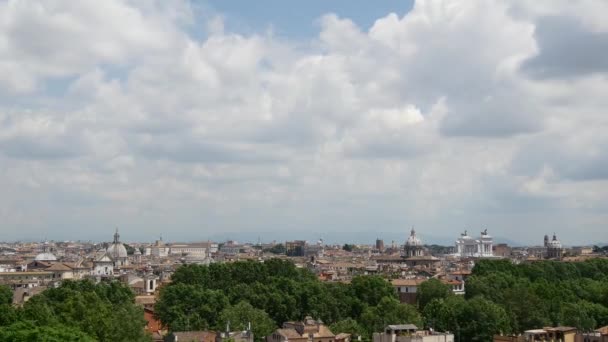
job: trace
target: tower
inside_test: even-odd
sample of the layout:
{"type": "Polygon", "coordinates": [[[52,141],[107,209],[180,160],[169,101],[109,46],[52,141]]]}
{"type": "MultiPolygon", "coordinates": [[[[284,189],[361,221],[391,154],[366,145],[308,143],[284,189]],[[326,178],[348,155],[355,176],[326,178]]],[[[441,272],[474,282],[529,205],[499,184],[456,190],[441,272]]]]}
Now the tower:
{"type": "Polygon", "coordinates": [[[379,252],[383,252],[384,250],[384,241],[378,238],[376,240],[376,248],[379,252]]]}
{"type": "Polygon", "coordinates": [[[118,228],[116,228],[114,236],[114,240],[113,243],[115,244],[119,243],[119,240],[120,236],[118,232],[118,228]]]}

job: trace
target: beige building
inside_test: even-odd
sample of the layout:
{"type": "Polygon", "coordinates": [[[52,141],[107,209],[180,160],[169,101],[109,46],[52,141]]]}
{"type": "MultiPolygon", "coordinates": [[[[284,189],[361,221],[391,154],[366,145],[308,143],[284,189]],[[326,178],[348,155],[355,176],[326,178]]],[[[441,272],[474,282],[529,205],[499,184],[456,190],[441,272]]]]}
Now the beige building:
{"type": "Polygon", "coordinates": [[[454,334],[436,332],[428,330],[419,330],[414,324],[401,324],[399,325],[390,325],[386,327],[384,332],[380,333],[373,333],[373,342],[454,342],[454,334]]]}
{"type": "Polygon", "coordinates": [[[606,326],[593,331],[595,332],[585,333],[578,333],[576,336],[576,342],[608,342],[608,326],[606,326]]]}
{"type": "MultiPolygon", "coordinates": [[[[496,342],[534,342],[538,341],[551,342],[578,342],[576,328],[570,327],[544,327],[546,328],[529,330],[525,331],[522,335],[514,336],[505,336],[495,335],[493,339],[496,342]]],[[[586,340],[579,340],[584,341],[586,340]]]]}
{"type": "Polygon", "coordinates": [[[45,285],[55,279],[53,277],[53,272],[37,271],[33,272],[6,272],[0,273],[0,285],[6,285],[14,289],[23,287],[28,288],[45,285]]]}
{"type": "Polygon", "coordinates": [[[300,322],[286,322],[283,324],[283,328],[277,330],[265,338],[267,342],[285,342],[289,341],[300,342],[335,342],[336,337],[323,322],[319,320],[315,320],[310,317],[306,317],[304,321],[300,322]]]}
{"type": "Polygon", "coordinates": [[[418,288],[426,279],[394,279],[390,281],[397,294],[401,303],[405,303],[415,305],[417,301],[417,294],[418,288]]]}

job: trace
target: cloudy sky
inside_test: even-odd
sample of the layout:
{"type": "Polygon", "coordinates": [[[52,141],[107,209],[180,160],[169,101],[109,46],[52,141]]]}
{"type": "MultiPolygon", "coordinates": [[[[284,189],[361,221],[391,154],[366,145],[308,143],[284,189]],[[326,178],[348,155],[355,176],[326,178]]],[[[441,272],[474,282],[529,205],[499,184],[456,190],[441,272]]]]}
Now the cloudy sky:
{"type": "Polygon", "coordinates": [[[492,235],[524,243],[540,243],[544,235],[555,232],[566,245],[608,240],[608,22],[608,2],[601,0],[510,1],[470,0],[387,1],[317,0],[304,1],[105,1],[7,0],[0,2],[0,240],[29,239],[109,239],[117,226],[126,240],[150,241],[162,233],[166,240],[200,240],[223,237],[244,238],[261,235],[262,240],[297,238],[354,241],[405,236],[412,224],[428,242],[454,239],[464,228],[476,233],[486,227],[492,235]]]}

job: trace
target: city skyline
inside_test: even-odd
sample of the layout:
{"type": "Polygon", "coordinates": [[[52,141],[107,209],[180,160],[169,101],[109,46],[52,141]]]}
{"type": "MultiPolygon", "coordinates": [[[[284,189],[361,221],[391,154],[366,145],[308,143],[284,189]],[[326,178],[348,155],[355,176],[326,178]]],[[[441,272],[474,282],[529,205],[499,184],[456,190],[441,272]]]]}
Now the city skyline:
{"type": "MultiPolygon", "coordinates": [[[[140,238],[124,235],[121,230],[122,242],[140,244],[152,244],[158,241],[168,244],[178,244],[205,243],[210,242],[219,243],[232,242],[251,245],[262,244],[283,244],[290,241],[304,241],[308,244],[313,245],[320,243],[329,246],[340,246],[346,244],[353,244],[363,246],[373,246],[379,240],[383,242],[385,246],[389,247],[393,244],[402,248],[412,231],[396,234],[375,234],[369,231],[363,231],[353,234],[354,238],[350,239],[338,233],[325,235],[319,234],[295,235],[287,232],[283,233],[251,234],[240,232],[217,234],[205,237],[201,236],[189,238],[181,238],[177,236],[162,234],[140,238]]],[[[75,236],[63,239],[46,236],[42,239],[28,238],[0,241],[0,243],[33,243],[52,242],[56,243],[73,242],[88,242],[97,244],[112,243],[112,237],[106,233],[94,238],[79,238],[75,236]]],[[[423,245],[427,246],[436,245],[448,247],[453,247],[458,244],[459,238],[466,233],[473,238],[478,239],[483,232],[476,232],[466,229],[453,236],[430,236],[419,232],[415,233],[421,240],[423,245]]],[[[544,238],[558,235],[554,233],[548,233],[530,242],[524,242],[501,236],[493,236],[486,229],[484,234],[489,234],[495,245],[501,244],[513,247],[523,247],[540,246],[545,243],[544,238]]],[[[580,246],[603,246],[608,245],[605,241],[593,240],[586,243],[572,243],[568,241],[563,241],[563,245],[567,247],[580,246]]]]}
{"type": "Polygon", "coordinates": [[[0,98],[0,240],[81,239],[109,239],[117,225],[125,240],[149,241],[160,234],[175,242],[218,238],[293,236],[352,242],[388,237],[402,243],[413,224],[426,241],[455,240],[460,232],[488,230],[494,237],[524,244],[542,244],[543,235],[556,233],[565,245],[608,243],[608,137],[606,133],[608,26],[604,18],[608,2],[553,1],[550,5],[526,1],[382,1],[370,3],[311,1],[304,5],[272,0],[265,5],[228,1],[111,2],[7,1],[0,6],[0,98]]]}

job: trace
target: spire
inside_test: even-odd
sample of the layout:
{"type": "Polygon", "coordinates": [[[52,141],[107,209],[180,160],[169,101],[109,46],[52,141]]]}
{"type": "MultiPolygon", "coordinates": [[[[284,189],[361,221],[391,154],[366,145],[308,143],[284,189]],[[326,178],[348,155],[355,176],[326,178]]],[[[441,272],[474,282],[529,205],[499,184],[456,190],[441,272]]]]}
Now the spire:
{"type": "Polygon", "coordinates": [[[409,235],[414,236],[415,236],[416,233],[413,225],[411,229],[411,234],[409,235]]]}
{"type": "Polygon", "coordinates": [[[556,235],[556,234],[554,231],[553,237],[553,241],[556,241],[557,240],[556,235]]]}
{"type": "Polygon", "coordinates": [[[120,236],[118,232],[118,228],[117,227],[114,235],[114,244],[118,244],[119,242],[119,240],[120,236]]]}

